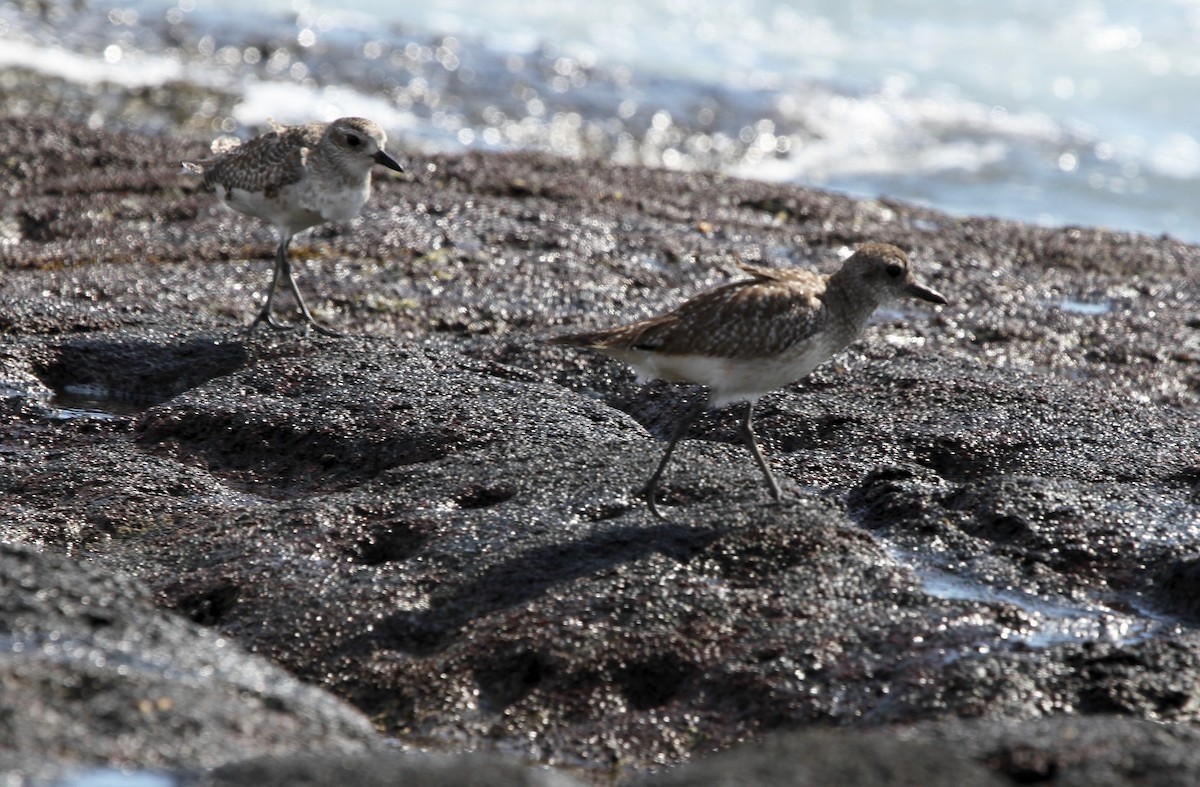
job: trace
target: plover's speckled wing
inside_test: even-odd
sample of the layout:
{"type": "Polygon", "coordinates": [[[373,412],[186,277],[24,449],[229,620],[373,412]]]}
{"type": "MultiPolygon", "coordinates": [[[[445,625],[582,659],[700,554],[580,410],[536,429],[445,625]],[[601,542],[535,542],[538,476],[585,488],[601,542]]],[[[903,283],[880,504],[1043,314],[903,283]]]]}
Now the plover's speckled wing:
{"type": "Polygon", "coordinates": [[[272,198],[283,187],[300,181],[304,175],[309,152],[320,140],[323,124],[310,124],[302,126],[291,126],[256,137],[232,149],[204,167],[205,185],[214,188],[223,188],[227,193],[235,189],[272,198]]]}
{"type": "Polygon", "coordinates": [[[617,328],[553,338],[554,343],[614,350],[642,350],[664,355],[699,355],[730,358],[758,358],[779,354],[813,334],[821,326],[822,314],[820,297],[825,290],[826,276],[802,269],[774,269],[742,264],[741,268],[753,278],[730,283],[692,298],[671,312],[617,328]]]}

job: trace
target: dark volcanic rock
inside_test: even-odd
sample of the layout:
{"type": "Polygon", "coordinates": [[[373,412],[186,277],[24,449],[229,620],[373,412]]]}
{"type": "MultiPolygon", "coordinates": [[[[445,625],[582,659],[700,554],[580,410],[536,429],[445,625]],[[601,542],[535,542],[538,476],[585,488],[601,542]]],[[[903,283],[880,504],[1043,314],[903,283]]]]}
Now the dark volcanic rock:
{"type": "Polygon", "coordinates": [[[955,785],[1050,784],[1063,786],[1109,784],[1190,785],[1200,771],[1200,732],[1189,726],[1164,725],[1111,716],[1059,717],[1018,724],[991,721],[937,722],[883,732],[820,729],[772,736],[761,743],[743,746],[632,782],[639,787],[666,787],[674,785],[693,787],[786,787],[790,785],[955,785]]]}
{"type": "Polygon", "coordinates": [[[260,358],[248,369],[192,391],[148,412],[134,428],[145,446],[166,445],[177,455],[201,463],[209,472],[276,495],[293,489],[331,489],[370,479],[392,468],[434,461],[447,455],[493,448],[501,455],[532,445],[549,445],[598,439],[630,439],[641,431],[620,413],[571,395],[527,372],[501,364],[467,360],[461,356],[373,340],[345,341],[293,356],[273,359],[260,358]]]}
{"type": "Polygon", "coordinates": [[[845,785],[888,785],[896,787],[957,787],[962,784],[977,787],[995,787],[1011,783],[988,769],[985,764],[970,760],[959,751],[949,749],[941,743],[918,739],[902,739],[893,734],[857,731],[850,733],[826,729],[817,729],[806,733],[773,736],[760,743],[738,747],[730,751],[699,759],[693,763],[634,781],[638,787],[786,787],[794,785],[828,786],[845,785]]]}
{"type": "Polygon", "coordinates": [[[1200,623],[1200,557],[1186,556],[1167,560],[1155,579],[1154,591],[1151,595],[1154,601],[1163,607],[1166,612],[1176,615],[1192,623],[1200,623]]]}
{"type": "Polygon", "coordinates": [[[1044,783],[1069,787],[1103,784],[1145,784],[1181,786],[1195,783],[1200,767],[1200,733],[1194,725],[1159,724],[1126,717],[1093,714],[1085,717],[1059,716],[1017,724],[998,721],[985,721],[962,723],[941,721],[899,731],[900,740],[929,743],[982,763],[1016,785],[1044,783]]]}
{"type": "MultiPolygon", "coordinates": [[[[970,366],[956,373],[956,385],[1023,447],[1002,462],[1047,471],[1062,443],[1088,438],[1109,453],[1109,462],[1054,482],[990,474],[988,465],[960,466],[954,482],[929,470],[870,470],[882,463],[909,460],[955,412],[902,419],[870,398],[938,388],[933,363],[899,358],[863,371],[871,386],[848,385],[853,428],[830,433],[780,460],[840,455],[840,476],[864,479],[849,499],[864,521],[916,553],[923,538],[945,544],[934,562],[974,589],[974,597],[940,598],[923,589],[921,579],[848,519],[834,498],[792,489],[793,502],[771,507],[744,448],[699,441],[686,443],[664,486],[674,522],[656,522],[633,495],[659,451],[623,418],[606,417],[521,372],[480,385],[479,370],[443,353],[390,350],[378,343],[361,371],[365,386],[347,398],[345,345],[232,375],[145,414],[141,442],[160,442],[188,459],[187,445],[209,445],[230,431],[227,422],[181,441],[178,424],[207,425],[231,408],[239,424],[276,420],[260,456],[277,456],[271,473],[238,473],[239,486],[273,494],[314,456],[331,456],[327,475],[306,470],[319,493],[144,535],[130,553],[154,568],[141,571],[183,613],[216,625],[302,676],[327,685],[405,737],[527,740],[528,755],[555,763],[567,756],[614,767],[672,761],[764,731],[813,722],[900,722],[954,715],[1030,718],[1053,712],[1126,712],[1145,718],[1194,721],[1198,712],[1192,639],[1098,642],[1148,624],[1103,605],[1151,591],[1152,573],[1132,581],[1135,566],[1176,553],[1166,538],[1133,547],[1135,532],[1113,521],[1105,538],[1092,525],[1115,490],[1128,502],[1123,469],[1139,461],[1139,443],[1037,424],[1044,407],[1031,398],[1006,416],[1020,382],[972,388],[970,366]],[[446,454],[414,462],[380,460],[389,451],[422,449],[431,424],[457,419],[471,426],[472,439],[445,439],[446,454]],[[1000,507],[1050,530],[1039,540],[990,513],[1000,507]],[[1070,641],[1073,615],[1114,630],[1047,647],[1059,636],[1070,641]],[[343,466],[368,469],[371,481],[348,486],[343,466]],[[345,439],[377,434],[387,439],[339,448],[345,439]],[[304,401],[280,403],[273,397],[308,390],[304,401]],[[924,475],[902,508],[895,497],[924,475]],[[469,400],[446,403],[450,391],[473,391],[469,400]],[[883,432],[890,439],[872,446],[866,436],[883,432]],[[1079,538],[1077,554],[1055,549],[1079,538]]],[[[985,451],[992,438],[985,432],[964,436],[955,449],[985,451]]],[[[1081,411],[1068,389],[1041,391],[1044,399],[1081,411]]],[[[775,435],[780,421],[768,420],[763,435],[775,435]]]]}
{"type": "MultiPolygon", "coordinates": [[[[353,704],[401,743],[449,751],[495,748],[598,780],[723,778],[722,773],[803,773],[819,784],[854,775],[931,782],[939,760],[962,781],[1195,782],[1200,682],[1194,562],[1200,540],[1200,412],[1200,249],[1172,241],[1073,228],[1043,229],[699,173],[660,172],[512,153],[413,160],[405,177],[384,177],[360,220],[322,227],[295,245],[301,283],[323,322],[370,335],[340,340],[244,329],[264,293],[273,241],[269,228],[215,207],[211,197],[174,172],[204,145],[0,119],[0,160],[13,171],[0,212],[0,385],[1,538],[89,557],[96,583],[118,569],[146,583],[161,606],[153,625],[176,633],[126,648],[189,675],[207,656],[197,622],[353,704]],[[855,241],[886,240],[910,250],[919,274],[952,300],[941,310],[882,311],[859,343],[801,383],[764,398],[755,425],[788,496],[773,507],[737,432],[737,408],[705,416],[681,445],[661,488],[666,523],[650,517],[637,494],[677,418],[699,392],[661,383],[637,387],[628,371],[595,355],[543,344],[550,332],[641,317],[737,274],[733,259],[830,269],[855,241]],[[658,776],[646,773],[769,734],[773,742],[658,776]]],[[[43,725],[36,744],[62,748],[95,708],[57,687],[90,682],[90,662],[42,662],[25,647],[5,654],[23,708],[86,710],[43,725]]],[[[113,727],[94,724],[84,762],[184,769],[285,751],[269,731],[242,747],[127,756],[113,727]]],[[[403,762],[383,759],[265,759],[229,766],[212,777],[273,783],[298,772],[359,774],[366,781],[403,762]]],[[[352,750],[372,737],[330,708],[298,722],[294,702],[278,712],[294,748],[352,750]]],[[[254,731],[271,704],[258,688],[241,698],[254,731]]],[[[15,551],[10,560],[43,560],[51,576],[74,577],[71,562],[15,551]]],[[[216,739],[230,728],[225,706],[195,722],[216,739]]],[[[42,628],[85,638],[77,618],[50,615],[42,628]]],[[[204,688],[225,703],[230,679],[204,688]]],[[[140,717],[123,704],[114,717],[133,726],[140,717]]],[[[199,686],[181,696],[201,709],[199,686]]],[[[509,770],[515,784],[540,772],[509,770]]],[[[156,746],[176,728],[155,727],[156,746]]]]}
{"type": "Polygon", "coordinates": [[[381,744],[366,719],[327,694],[300,683],[266,661],[246,654],[236,643],[154,607],[144,588],[123,575],[60,557],[0,544],[0,684],[0,773],[39,777],[39,781],[95,765],[191,770],[211,767],[233,758],[319,749],[331,754],[369,751],[381,744]]]}

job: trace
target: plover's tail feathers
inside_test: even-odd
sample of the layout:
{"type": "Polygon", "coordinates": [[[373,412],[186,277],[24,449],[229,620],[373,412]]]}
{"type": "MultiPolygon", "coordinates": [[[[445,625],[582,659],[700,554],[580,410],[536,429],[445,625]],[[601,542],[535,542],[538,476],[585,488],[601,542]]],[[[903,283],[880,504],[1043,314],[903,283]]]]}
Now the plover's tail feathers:
{"type": "Polygon", "coordinates": [[[596,349],[604,351],[621,351],[630,349],[643,350],[656,350],[662,343],[664,329],[668,329],[677,320],[673,312],[621,326],[593,331],[555,336],[548,339],[548,343],[553,344],[596,349]]]}
{"type": "Polygon", "coordinates": [[[203,176],[217,161],[221,157],[242,146],[242,141],[236,137],[228,135],[224,135],[214,139],[210,146],[212,157],[196,161],[183,161],[180,174],[203,176]]]}
{"type": "Polygon", "coordinates": [[[241,147],[241,139],[227,135],[214,139],[209,147],[212,152],[212,156],[198,161],[183,161],[184,167],[180,170],[179,175],[205,175],[219,161],[221,157],[241,147]]]}
{"type": "Polygon", "coordinates": [[[210,146],[212,157],[194,162],[187,161],[182,162],[183,170],[181,174],[202,175],[222,156],[227,154],[241,146],[242,142],[236,137],[225,135],[214,139],[210,146]]]}
{"type": "Polygon", "coordinates": [[[605,340],[614,332],[610,329],[596,331],[552,336],[545,340],[549,344],[582,347],[594,347],[601,346],[605,340]]]}

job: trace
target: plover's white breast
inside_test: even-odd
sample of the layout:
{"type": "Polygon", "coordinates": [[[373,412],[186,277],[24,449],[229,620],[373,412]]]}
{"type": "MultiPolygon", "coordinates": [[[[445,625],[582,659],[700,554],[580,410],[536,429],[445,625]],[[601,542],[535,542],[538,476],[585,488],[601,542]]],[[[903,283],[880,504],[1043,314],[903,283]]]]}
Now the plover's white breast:
{"type": "Polygon", "coordinates": [[[287,196],[294,206],[294,210],[303,212],[307,215],[318,215],[321,221],[348,221],[356,217],[371,195],[369,175],[365,175],[356,182],[347,183],[344,179],[322,178],[316,172],[311,174],[289,190],[287,196]]]}

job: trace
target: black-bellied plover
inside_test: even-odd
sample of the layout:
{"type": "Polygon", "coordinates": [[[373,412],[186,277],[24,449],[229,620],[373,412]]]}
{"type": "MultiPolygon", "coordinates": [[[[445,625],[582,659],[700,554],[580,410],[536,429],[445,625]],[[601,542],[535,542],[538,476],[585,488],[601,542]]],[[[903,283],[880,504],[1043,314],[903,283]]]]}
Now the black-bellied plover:
{"type": "Polygon", "coordinates": [[[947,301],[940,293],[915,281],[907,255],[901,249],[886,243],[863,243],[831,276],[800,269],[778,269],[738,264],[751,278],[729,283],[692,298],[670,312],[616,328],[552,337],[549,342],[594,349],[632,366],[640,383],[656,378],[702,384],[710,389],[707,401],[702,400],[675,428],[664,453],[643,491],[653,515],[660,517],[654,493],[678,441],[705,409],[717,409],[738,401],[747,402],[741,433],[777,502],[781,497],[780,488],[760,450],[752,425],[753,404],[764,394],[808,375],[813,369],[857,339],[876,307],[898,296],[910,296],[941,305],[947,301]]]}
{"type": "Polygon", "coordinates": [[[319,324],[309,311],[297,286],[287,251],[293,235],[327,221],[348,221],[356,216],[371,194],[371,168],[377,163],[401,173],[403,167],[385,151],[386,135],[381,127],[369,119],[346,117],[330,122],[280,127],[241,144],[229,144],[226,137],[213,143],[214,159],[184,165],[188,170],[203,174],[205,186],[214,190],[224,205],[273,224],[279,236],[272,282],[264,305],[250,326],[250,332],[262,321],[276,329],[287,328],[272,315],[273,299],[281,277],[286,280],[308,325],[325,335],[342,335],[319,324]]]}

